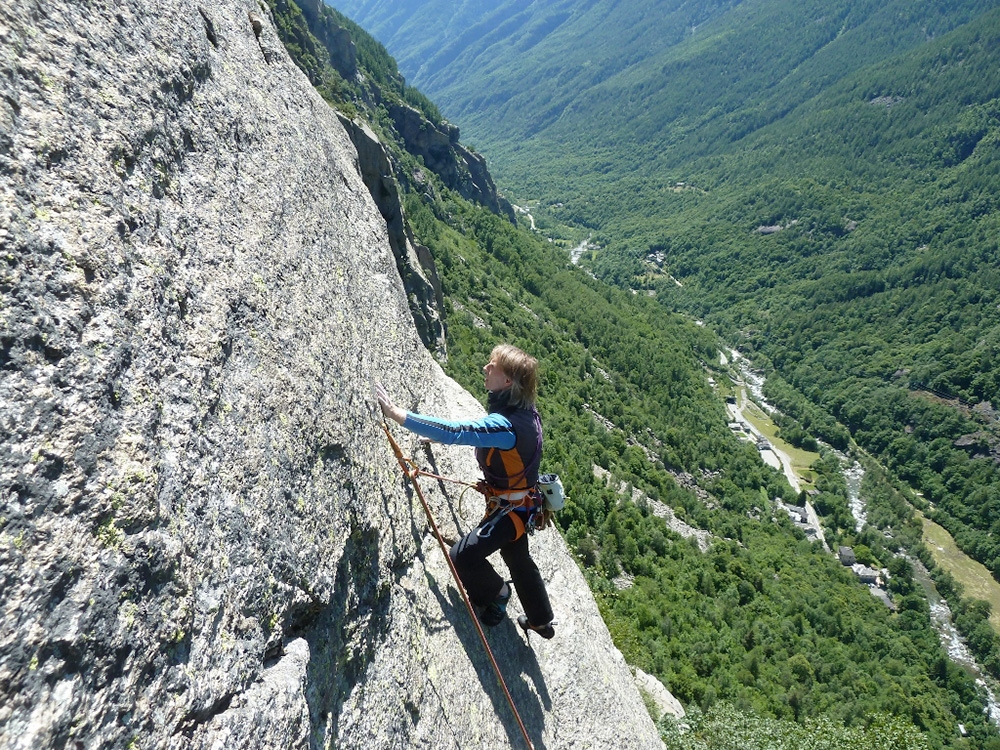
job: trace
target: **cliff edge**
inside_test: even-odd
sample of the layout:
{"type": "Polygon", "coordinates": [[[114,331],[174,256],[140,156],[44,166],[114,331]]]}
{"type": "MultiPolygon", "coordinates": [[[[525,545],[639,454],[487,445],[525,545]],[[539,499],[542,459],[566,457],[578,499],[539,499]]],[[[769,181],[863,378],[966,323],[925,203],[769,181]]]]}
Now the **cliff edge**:
{"type": "MultiPolygon", "coordinates": [[[[25,0],[0,9],[0,748],[497,748],[525,746],[427,523],[379,428],[370,384],[380,378],[405,407],[447,415],[476,413],[479,403],[444,375],[418,337],[381,216],[360,174],[357,152],[340,121],[287,56],[265,5],[238,0],[201,4],[184,0],[25,0]]],[[[661,745],[627,667],[611,640],[581,575],[560,537],[550,530],[531,539],[556,609],[558,638],[526,641],[509,621],[488,633],[535,748],[647,748],[661,745]]],[[[424,484],[444,534],[453,536],[477,521],[479,503],[437,483],[424,484]]],[[[429,454],[401,434],[405,450],[439,473],[471,478],[476,470],[470,449],[436,448],[429,454]]]]}

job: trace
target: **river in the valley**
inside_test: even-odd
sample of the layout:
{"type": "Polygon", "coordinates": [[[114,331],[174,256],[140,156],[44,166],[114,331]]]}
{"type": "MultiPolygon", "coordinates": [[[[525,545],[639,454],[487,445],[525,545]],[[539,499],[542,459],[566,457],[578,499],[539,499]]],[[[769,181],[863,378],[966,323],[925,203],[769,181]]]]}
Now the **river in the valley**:
{"type": "MultiPolygon", "coordinates": [[[[928,600],[931,622],[951,660],[971,674],[986,696],[986,711],[991,721],[1000,729],[1000,705],[997,698],[1000,687],[994,679],[985,674],[953,624],[952,614],[948,603],[938,592],[927,570],[920,560],[908,557],[914,569],[914,579],[920,584],[928,600]]],[[[840,452],[836,452],[841,461],[848,491],[849,506],[859,531],[867,521],[865,502],[860,492],[865,469],[858,463],[840,452]]]]}
{"type": "Polygon", "coordinates": [[[978,686],[985,692],[987,700],[986,710],[991,721],[1000,729],[1000,705],[997,698],[997,692],[1000,688],[995,680],[985,675],[954,626],[952,620],[952,615],[949,605],[938,593],[926,569],[918,559],[910,559],[914,569],[914,578],[922,587],[928,599],[932,624],[937,631],[942,643],[952,661],[966,669],[974,678],[978,686]]]}
{"type": "Polygon", "coordinates": [[[847,485],[850,511],[855,520],[857,531],[861,530],[867,522],[867,513],[865,505],[861,498],[860,491],[861,483],[864,476],[864,468],[856,461],[850,462],[846,457],[838,452],[838,455],[841,459],[841,465],[845,467],[843,473],[847,485]]]}
{"type": "MultiPolygon", "coordinates": [[[[986,696],[987,704],[986,710],[991,721],[1000,729],[1000,705],[996,696],[1000,691],[1000,685],[982,670],[955,627],[949,605],[937,591],[926,569],[919,560],[911,559],[914,570],[914,579],[921,585],[928,599],[932,624],[951,660],[971,674],[986,696]]],[[[867,521],[867,511],[861,492],[864,469],[861,464],[838,451],[834,451],[840,459],[844,477],[847,484],[849,506],[856,523],[857,530],[861,530],[867,521]]],[[[774,410],[763,398],[764,376],[752,369],[750,362],[734,350],[730,350],[728,359],[739,371],[743,382],[758,404],[769,413],[774,410]]],[[[724,365],[728,364],[726,355],[722,353],[720,362],[724,365]]]]}

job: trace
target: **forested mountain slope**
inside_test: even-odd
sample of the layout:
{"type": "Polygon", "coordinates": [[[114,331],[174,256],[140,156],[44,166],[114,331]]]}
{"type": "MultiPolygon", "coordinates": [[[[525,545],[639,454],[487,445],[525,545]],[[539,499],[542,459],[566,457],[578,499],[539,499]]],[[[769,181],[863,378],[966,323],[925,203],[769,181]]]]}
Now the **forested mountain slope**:
{"type": "MultiPolygon", "coordinates": [[[[969,675],[949,661],[931,625],[927,601],[896,541],[869,530],[856,536],[870,563],[892,567],[894,611],[875,598],[837,560],[793,526],[779,503],[797,499],[782,477],[761,463],[757,450],[734,437],[712,380],[727,381],[715,333],[647,297],[608,286],[569,264],[562,249],[457,196],[407,150],[379,101],[418,96],[390,74],[393,88],[374,97],[357,83],[376,79],[368,64],[390,73],[396,67],[362,30],[346,23],[356,42],[360,76],[326,91],[333,106],[367,119],[392,155],[412,233],[432,254],[440,276],[448,338],[448,372],[473,389],[481,383],[480,367],[495,341],[510,340],[538,354],[544,366],[540,406],[548,433],[544,468],[562,474],[571,498],[557,522],[580,561],[616,641],[630,663],[661,678],[690,710],[691,733],[663,726],[671,747],[717,746],[737,733],[743,746],[802,747],[996,747],[1000,742],[982,711],[983,699],[969,675]],[[961,739],[960,722],[970,734],[961,739]]],[[[911,541],[920,533],[888,481],[870,471],[869,509],[911,541]]],[[[846,491],[836,457],[830,454],[815,469],[819,502],[846,506],[846,491]]],[[[275,3],[277,17],[290,49],[318,51],[294,19],[294,5],[275,3]]]]}
{"type": "Polygon", "coordinates": [[[594,172],[594,158],[615,157],[602,171],[619,176],[650,160],[649,174],[712,148],[717,138],[732,140],[781,117],[848,74],[919,46],[975,18],[997,4],[988,0],[964,0],[942,7],[914,6],[910,3],[843,0],[836,2],[685,2],[648,0],[624,3],[590,0],[472,3],[455,0],[342,0],[333,4],[385,43],[411,82],[425,92],[488,153],[503,181],[521,188],[534,157],[571,139],[579,167],[594,172]],[[630,158],[624,144],[639,150],[630,158]]]}
{"type": "Polygon", "coordinates": [[[425,3],[403,15],[400,3],[341,3],[384,38],[408,72],[488,153],[504,186],[522,198],[541,201],[538,224],[583,227],[603,249],[588,261],[599,275],[624,286],[654,289],[665,306],[703,317],[764,366],[774,366],[770,395],[814,434],[842,447],[852,437],[921,492],[964,549],[1000,576],[1000,486],[996,408],[1000,391],[1000,321],[997,292],[1000,117],[1000,13],[995,2],[964,2],[930,6],[888,2],[698,4],[628,3],[504,4],[483,13],[480,35],[454,33],[468,4],[425,3]],[[411,46],[433,36],[440,53],[410,56],[411,46]]]}

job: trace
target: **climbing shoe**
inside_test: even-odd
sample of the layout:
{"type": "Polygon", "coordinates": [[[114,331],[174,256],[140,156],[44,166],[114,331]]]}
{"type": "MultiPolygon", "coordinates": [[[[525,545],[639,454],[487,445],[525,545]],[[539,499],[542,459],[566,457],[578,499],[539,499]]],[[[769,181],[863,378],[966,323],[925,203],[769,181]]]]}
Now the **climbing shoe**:
{"type": "Polygon", "coordinates": [[[501,623],[506,616],[506,608],[511,596],[511,590],[508,584],[504,584],[508,591],[505,595],[501,592],[492,602],[485,606],[479,614],[479,618],[482,624],[491,627],[495,626],[501,623]]]}
{"type": "Polygon", "coordinates": [[[545,639],[550,639],[554,637],[555,633],[552,623],[547,624],[543,626],[532,626],[524,615],[520,615],[517,621],[519,626],[527,633],[531,631],[536,633],[545,639]]]}

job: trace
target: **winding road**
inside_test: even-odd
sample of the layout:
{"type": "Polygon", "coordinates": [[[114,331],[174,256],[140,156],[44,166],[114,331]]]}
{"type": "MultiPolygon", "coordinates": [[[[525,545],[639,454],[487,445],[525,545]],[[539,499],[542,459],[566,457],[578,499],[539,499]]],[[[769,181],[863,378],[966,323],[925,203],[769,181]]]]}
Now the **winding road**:
{"type": "MultiPolygon", "coordinates": [[[[775,446],[743,415],[743,410],[746,406],[748,401],[745,389],[741,383],[736,383],[738,390],[735,404],[728,403],[727,408],[733,420],[739,422],[747,433],[751,434],[757,440],[762,460],[772,467],[782,470],[793,490],[798,493],[802,490],[799,478],[793,468],[793,464],[790,456],[775,446]],[[767,447],[759,447],[764,443],[767,447]]],[[[829,550],[818,516],[811,503],[806,500],[805,505],[809,525],[815,530],[817,538],[822,542],[824,549],[829,550]]]]}

